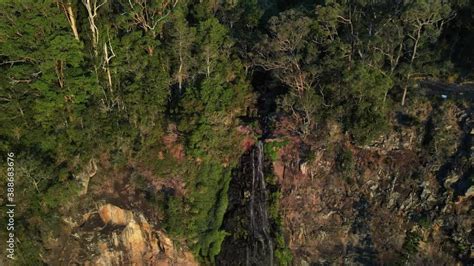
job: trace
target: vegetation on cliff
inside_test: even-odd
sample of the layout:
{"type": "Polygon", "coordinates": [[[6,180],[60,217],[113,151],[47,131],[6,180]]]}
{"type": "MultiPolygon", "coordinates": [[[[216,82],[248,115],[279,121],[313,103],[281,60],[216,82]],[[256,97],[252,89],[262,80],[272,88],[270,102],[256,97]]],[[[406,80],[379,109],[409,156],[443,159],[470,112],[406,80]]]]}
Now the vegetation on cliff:
{"type": "MultiPolygon", "coordinates": [[[[257,100],[261,91],[253,85],[264,77],[267,88],[282,91],[274,100],[275,108],[272,118],[259,119],[286,137],[283,141],[266,144],[265,151],[271,160],[278,160],[277,150],[292,142],[304,143],[312,152],[319,138],[334,148],[335,169],[348,180],[358,171],[356,148],[373,145],[396,130],[401,123],[393,118],[402,112],[425,136],[417,145],[422,146],[426,164],[442,165],[439,171],[443,183],[451,171],[459,171],[472,185],[472,177],[466,173],[473,161],[466,156],[469,140],[453,119],[468,127],[467,118],[458,119],[463,110],[472,110],[470,98],[456,99],[423,109],[420,81],[426,79],[460,83],[472,79],[473,6],[469,1],[362,1],[324,0],[318,1],[200,0],[83,0],[25,1],[1,0],[0,5],[0,116],[0,153],[15,152],[17,159],[17,204],[18,264],[48,263],[49,244],[61,236],[65,216],[82,208],[76,202],[88,203],[99,198],[99,183],[87,194],[89,179],[85,180],[88,165],[97,163],[104,185],[119,168],[144,175],[130,181],[151,199],[157,213],[163,214],[158,222],[174,239],[191,248],[201,263],[214,263],[227,233],[222,229],[232,171],[262,129],[255,125],[259,115],[257,100]],[[348,142],[335,144],[325,137],[335,123],[348,142]],[[420,119],[421,114],[434,106],[440,110],[426,119],[420,119]]],[[[278,257],[287,264],[290,258],[282,230],[278,235],[278,257]]],[[[405,241],[406,255],[417,252],[418,236],[409,232],[405,241]]],[[[272,215],[281,230],[285,226],[277,208],[278,194],[274,194],[272,215]]],[[[315,158],[315,153],[301,151],[301,158],[315,158]]],[[[3,188],[7,165],[0,165],[3,188]]],[[[456,251],[456,258],[466,257],[466,251],[456,251]]],[[[4,225],[6,215],[2,212],[0,225],[4,225]]],[[[465,184],[455,181],[466,194],[465,184]]],[[[452,240],[457,244],[466,245],[464,240],[452,240]]]]}

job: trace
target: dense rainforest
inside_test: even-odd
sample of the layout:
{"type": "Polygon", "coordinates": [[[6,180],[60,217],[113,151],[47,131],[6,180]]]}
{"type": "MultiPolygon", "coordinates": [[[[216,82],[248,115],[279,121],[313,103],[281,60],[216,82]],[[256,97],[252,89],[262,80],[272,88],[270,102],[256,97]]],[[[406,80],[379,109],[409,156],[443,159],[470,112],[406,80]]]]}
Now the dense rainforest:
{"type": "MultiPolygon", "coordinates": [[[[474,88],[474,5],[469,0],[401,0],[397,1],[341,0],[199,0],[0,0],[0,151],[3,157],[15,153],[15,260],[8,259],[2,247],[2,265],[262,265],[391,264],[438,265],[469,264],[474,262],[472,137],[474,88]]],[[[1,206],[6,207],[8,163],[1,163],[1,206]]],[[[3,247],[7,238],[7,213],[2,210],[0,235],[3,247]]]]}

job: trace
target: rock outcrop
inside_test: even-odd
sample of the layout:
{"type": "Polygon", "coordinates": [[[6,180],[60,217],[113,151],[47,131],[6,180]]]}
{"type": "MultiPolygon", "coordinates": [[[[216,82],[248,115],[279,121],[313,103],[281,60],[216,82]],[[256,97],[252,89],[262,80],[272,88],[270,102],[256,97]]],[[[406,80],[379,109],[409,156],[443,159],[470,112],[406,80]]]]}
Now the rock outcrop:
{"type": "Polygon", "coordinates": [[[84,221],[70,230],[72,233],[67,240],[65,240],[59,248],[63,250],[64,255],[60,261],[55,259],[50,260],[49,263],[54,264],[69,263],[77,263],[88,266],[108,266],[131,265],[135,266],[154,265],[162,266],[167,265],[198,265],[192,254],[188,251],[178,247],[163,231],[150,224],[142,213],[126,210],[111,204],[105,204],[98,208],[97,213],[89,214],[84,216],[84,221]]]}
{"type": "Polygon", "coordinates": [[[110,204],[106,204],[100,208],[99,213],[102,222],[107,226],[125,226],[124,228],[120,227],[108,234],[103,236],[105,241],[97,243],[97,249],[98,253],[92,258],[91,265],[184,265],[198,265],[191,253],[187,251],[181,250],[176,248],[173,242],[163,231],[154,229],[142,214],[138,214],[120,208],[110,204]]]}
{"type": "Polygon", "coordinates": [[[126,225],[130,223],[133,219],[133,213],[130,211],[124,210],[111,204],[107,204],[102,206],[99,210],[99,215],[102,220],[105,224],[122,225],[126,225]]]}
{"type": "Polygon", "coordinates": [[[94,177],[97,172],[97,167],[96,163],[94,159],[91,159],[88,164],[83,171],[78,174],[77,173],[76,179],[79,181],[81,188],[79,192],[79,195],[83,195],[87,194],[90,180],[93,176],[94,177]]]}
{"type": "MultiPolygon", "coordinates": [[[[278,151],[272,165],[273,174],[277,177],[281,192],[280,206],[287,245],[292,250],[295,265],[324,264],[352,264],[356,265],[377,264],[452,265],[474,261],[472,241],[474,188],[472,184],[472,112],[446,103],[443,108],[435,110],[428,103],[401,117],[392,118],[400,120],[418,120],[414,123],[393,121],[394,129],[369,145],[357,146],[346,135],[330,129],[326,135],[310,143],[311,151],[305,156],[301,156],[305,147],[300,142],[292,140],[278,151]]],[[[289,138],[283,131],[282,136],[289,138]]]]}

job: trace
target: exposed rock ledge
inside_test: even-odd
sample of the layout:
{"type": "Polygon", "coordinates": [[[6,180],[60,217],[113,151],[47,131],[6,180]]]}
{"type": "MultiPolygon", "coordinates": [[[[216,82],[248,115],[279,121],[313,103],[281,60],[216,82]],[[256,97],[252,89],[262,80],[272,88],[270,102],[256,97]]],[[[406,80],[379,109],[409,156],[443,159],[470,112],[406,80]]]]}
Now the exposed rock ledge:
{"type": "Polygon", "coordinates": [[[67,240],[63,239],[61,246],[64,253],[61,262],[57,261],[49,261],[53,264],[57,263],[61,264],[69,262],[79,263],[81,265],[90,266],[95,265],[100,266],[131,265],[135,266],[150,265],[183,265],[190,266],[198,264],[190,252],[177,247],[173,242],[164,232],[153,227],[146,219],[143,214],[120,208],[111,204],[107,204],[100,206],[97,213],[85,215],[81,226],[73,225],[70,232],[72,233],[67,240]]]}
{"type": "Polygon", "coordinates": [[[126,225],[122,230],[114,231],[107,237],[105,241],[97,243],[99,254],[93,258],[89,265],[138,265],[198,265],[191,253],[189,252],[176,249],[171,239],[162,232],[158,230],[153,229],[142,214],[135,214],[130,211],[119,208],[110,204],[106,204],[99,209],[99,214],[104,224],[111,225],[126,225]]]}

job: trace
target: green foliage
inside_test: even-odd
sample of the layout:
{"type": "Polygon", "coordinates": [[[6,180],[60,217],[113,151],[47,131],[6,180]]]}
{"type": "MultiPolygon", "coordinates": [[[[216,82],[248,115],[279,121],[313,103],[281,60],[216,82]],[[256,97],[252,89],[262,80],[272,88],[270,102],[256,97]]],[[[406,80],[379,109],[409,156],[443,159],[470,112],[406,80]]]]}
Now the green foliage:
{"type": "Polygon", "coordinates": [[[189,169],[188,189],[190,190],[190,194],[185,198],[171,197],[168,202],[167,217],[167,227],[170,232],[178,236],[184,236],[190,241],[192,249],[199,258],[213,262],[214,258],[220,251],[221,244],[227,234],[220,229],[227,206],[228,202],[227,193],[231,176],[230,175],[230,170],[216,164],[208,163],[200,166],[198,169],[189,169]]]}
{"type": "MultiPolygon", "coordinates": [[[[43,252],[42,248],[37,241],[32,241],[32,239],[29,239],[29,241],[22,241],[19,246],[18,244],[17,254],[18,254],[17,258],[16,265],[32,265],[30,264],[41,265],[42,261],[39,255],[42,251],[43,252]]],[[[28,232],[22,231],[26,229],[22,228],[23,230],[19,232],[19,237],[23,238],[24,237],[28,238],[28,232]]]]}
{"type": "Polygon", "coordinates": [[[353,156],[352,151],[346,148],[341,148],[341,150],[337,156],[336,160],[337,164],[336,166],[338,170],[339,171],[345,175],[350,175],[354,171],[355,165],[354,159],[353,156]]]}
{"type": "Polygon", "coordinates": [[[388,123],[387,118],[385,114],[380,112],[379,108],[378,108],[372,104],[362,105],[357,106],[352,109],[352,114],[346,118],[346,124],[354,139],[357,144],[366,144],[370,143],[373,139],[379,136],[383,133],[388,129],[388,123]]]}
{"type": "Polygon", "coordinates": [[[275,251],[275,256],[279,264],[283,266],[292,265],[293,257],[291,251],[286,245],[283,235],[279,234],[278,236],[277,234],[276,242],[278,247],[275,251]]]}
{"type": "Polygon", "coordinates": [[[340,174],[343,179],[347,182],[350,183],[353,181],[353,177],[355,173],[356,167],[356,163],[354,160],[354,156],[352,152],[349,148],[345,147],[339,147],[336,156],[335,161],[336,165],[336,169],[340,174]]]}
{"type": "Polygon", "coordinates": [[[290,88],[290,92],[284,96],[280,104],[282,110],[290,115],[295,121],[295,131],[303,136],[307,136],[316,125],[314,117],[320,106],[321,101],[320,97],[316,92],[313,86],[322,70],[321,65],[317,63],[322,51],[315,45],[317,40],[312,30],[313,23],[310,17],[301,12],[293,10],[281,13],[278,17],[274,17],[269,20],[267,27],[269,34],[264,36],[261,42],[256,45],[256,49],[259,56],[254,59],[256,65],[271,72],[279,82],[290,88]]]}
{"type": "MultiPolygon", "coordinates": [[[[170,160],[156,164],[155,171],[163,175],[182,174],[186,168],[192,177],[187,180],[189,195],[169,196],[167,203],[168,228],[173,234],[189,236],[190,244],[199,256],[210,261],[218,254],[225,235],[220,229],[227,204],[227,192],[231,172],[221,164],[233,164],[240,154],[238,147],[240,140],[234,129],[237,124],[236,117],[243,114],[251,103],[251,94],[240,59],[234,56],[233,41],[227,28],[208,13],[190,23],[187,19],[197,10],[189,10],[188,3],[180,2],[175,5],[162,1],[142,5],[133,1],[119,1],[99,7],[94,21],[100,34],[94,43],[83,4],[73,6],[79,30],[80,40],[75,39],[65,12],[59,3],[26,1],[19,6],[12,1],[1,2],[0,55],[2,72],[0,97],[7,100],[0,103],[7,110],[0,118],[4,126],[1,130],[1,148],[5,151],[17,146],[33,153],[57,164],[40,180],[31,180],[39,185],[28,189],[28,201],[36,203],[25,207],[24,214],[42,220],[45,215],[60,217],[54,210],[69,207],[63,203],[71,201],[78,189],[76,182],[68,179],[77,170],[81,171],[81,163],[95,156],[98,143],[108,152],[114,165],[126,165],[135,153],[142,158],[149,152],[156,151],[167,123],[174,118],[185,135],[186,152],[195,157],[203,157],[204,165],[198,169],[170,160]],[[177,113],[177,117],[165,117],[168,110],[177,113]],[[170,105],[170,96],[176,97],[170,105]]],[[[144,185],[142,179],[134,178],[140,190],[144,185]]],[[[26,189],[27,184],[20,184],[18,189],[26,189]]],[[[54,227],[46,227],[44,232],[51,231],[54,227]]]]}
{"type": "MultiPolygon", "coordinates": [[[[283,219],[280,212],[280,201],[282,196],[280,191],[278,190],[271,193],[271,198],[269,203],[268,212],[273,223],[274,223],[276,230],[273,231],[274,235],[275,244],[275,250],[274,254],[276,258],[279,265],[291,265],[293,258],[292,254],[286,243],[283,230],[283,219]]],[[[272,178],[275,179],[275,177],[272,178]]]]}
{"type": "Polygon", "coordinates": [[[39,255],[42,251],[44,245],[40,244],[49,233],[58,234],[61,208],[70,203],[76,194],[78,185],[74,180],[66,181],[61,177],[70,175],[69,170],[81,163],[73,158],[85,153],[94,143],[87,138],[90,131],[87,125],[90,100],[98,94],[99,88],[92,71],[85,69],[86,61],[83,44],[75,40],[70,31],[67,20],[54,2],[25,1],[20,4],[13,1],[3,1],[0,5],[0,59],[1,63],[0,88],[1,106],[4,111],[0,116],[3,127],[0,131],[2,141],[1,150],[3,154],[12,151],[17,152],[17,162],[16,197],[22,200],[17,203],[16,216],[18,223],[16,227],[20,243],[17,251],[19,262],[24,265],[33,264],[40,261],[39,255]]]}
{"type": "Polygon", "coordinates": [[[187,233],[187,229],[184,225],[185,221],[183,221],[184,211],[188,209],[184,205],[183,199],[178,197],[171,197],[167,200],[166,213],[167,217],[166,218],[166,229],[172,234],[178,236],[183,236],[187,233]]]}
{"type": "Polygon", "coordinates": [[[89,101],[99,93],[99,87],[93,72],[84,68],[86,56],[83,50],[83,45],[72,37],[66,18],[55,4],[46,2],[30,2],[17,5],[7,1],[2,4],[1,28],[0,33],[4,41],[0,42],[0,51],[2,61],[13,62],[8,65],[2,65],[3,74],[0,78],[0,97],[10,100],[2,101],[1,106],[8,111],[1,114],[0,120],[4,126],[0,134],[8,139],[10,144],[19,143],[40,148],[43,152],[55,154],[60,161],[75,154],[84,152],[91,144],[89,140],[85,141],[84,136],[89,128],[84,128],[89,101]],[[11,12],[16,12],[16,16],[7,16],[11,12]],[[83,131],[79,135],[78,130],[83,131]]]}
{"type": "MultiPolygon", "coordinates": [[[[16,178],[15,179],[15,196],[16,200],[15,217],[15,229],[16,237],[20,240],[17,246],[16,254],[18,259],[19,265],[26,265],[41,261],[40,254],[43,253],[46,247],[45,241],[52,236],[56,237],[60,234],[61,226],[61,216],[65,214],[64,210],[76,202],[78,194],[79,184],[74,180],[65,179],[61,181],[60,175],[64,175],[62,168],[52,167],[46,163],[48,158],[44,157],[42,162],[30,151],[27,155],[20,153],[16,154],[15,159],[16,178]]],[[[6,174],[0,174],[2,187],[6,187],[6,174]]],[[[2,226],[6,220],[5,213],[1,213],[0,219],[2,226]]],[[[6,169],[2,165],[1,173],[7,173],[6,169]]]]}
{"type": "Polygon", "coordinates": [[[235,148],[238,144],[239,140],[238,136],[235,134],[234,129],[238,122],[235,118],[239,115],[243,115],[247,108],[252,102],[251,94],[249,90],[249,84],[244,80],[242,67],[237,60],[229,61],[222,57],[217,59],[215,71],[212,63],[208,64],[211,75],[209,77],[205,77],[193,87],[188,88],[184,96],[181,100],[182,109],[180,115],[183,119],[180,121],[179,130],[186,133],[187,147],[192,155],[200,157],[208,156],[220,160],[230,157],[236,159],[235,148]]]}
{"type": "Polygon", "coordinates": [[[49,188],[42,196],[41,194],[42,201],[42,205],[49,210],[53,210],[58,208],[74,198],[74,196],[78,194],[80,188],[78,183],[74,181],[67,181],[69,182],[58,183],[49,188]]]}
{"type": "Polygon", "coordinates": [[[315,6],[315,13],[307,12],[305,8],[294,8],[283,12],[269,20],[266,29],[268,33],[256,45],[257,54],[256,65],[271,72],[278,81],[290,88],[289,93],[284,96],[280,106],[292,119],[292,128],[305,137],[326,119],[341,120],[346,131],[350,132],[357,144],[367,144],[385,132],[388,127],[387,113],[390,109],[391,96],[396,95],[388,93],[394,88],[402,92],[413,86],[420,78],[435,75],[439,76],[450,67],[449,63],[440,62],[440,52],[434,46],[440,36],[442,25],[452,18],[451,4],[441,1],[430,2],[421,0],[398,4],[391,2],[374,2],[360,1],[352,3],[345,1],[323,1],[315,6]]]}
{"type": "Polygon", "coordinates": [[[418,252],[419,244],[421,237],[418,233],[410,231],[406,234],[405,240],[402,247],[404,256],[407,259],[411,256],[415,255],[418,252]]]}
{"type": "Polygon", "coordinates": [[[346,112],[344,114],[344,122],[346,129],[350,131],[356,142],[360,144],[366,144],[383,133],[388,127],[387,109],[384,102],[385,95],[392,86],[392,82],[390,78],[375,70],[366,66],[358,65],[355,69],[349,70],[343,78],[344,82],[348,87],[348,91],[347,100],[344,104],[346,112]],[[346,111],[351,109],[351,113],[346,111]]]}
{"type": "Polygon", "coordinates": [[[417,221],[420,226],[424,229],[430,229],[432,225],[432,222],[428,216],[423,216],[417,221]]]}
{"type": "Polygon", "coordinates": [[[286,140],[282,140],[284,141],[279,141],[265,142],[264,145],[264,153],[266,157],[272,159],[270,160],[275,161],[277,158],[277,154],[279,150],[288,144],[288,141],[286,140]]]}
{"type": "Polygon", "coordinates": [[[465,254],[469,252],[470,250],[470,244],[466,241],[461,241],[456,243],[456,247],[459,253],[461,254],[465,254]]]}

